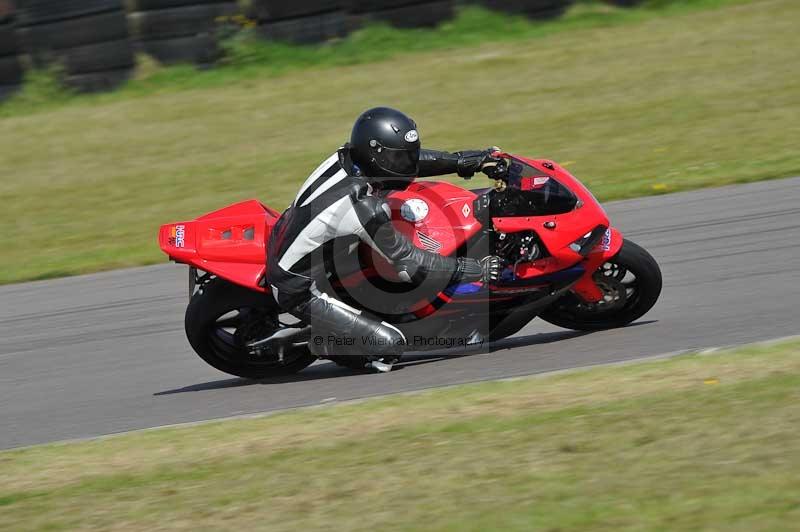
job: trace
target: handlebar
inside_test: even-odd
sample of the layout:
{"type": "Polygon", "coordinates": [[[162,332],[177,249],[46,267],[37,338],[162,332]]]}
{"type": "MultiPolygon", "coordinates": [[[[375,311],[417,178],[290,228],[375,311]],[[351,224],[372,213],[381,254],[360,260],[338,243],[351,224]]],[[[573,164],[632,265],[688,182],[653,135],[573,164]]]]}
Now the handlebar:
{"type": "Polygon", "coordinates": [[[483,169],[483,173],[487,175],[490,179],[506,181],[508,173],[508,163],[506,159],[499,157],[496,165],[487,167],[483,169]]]}

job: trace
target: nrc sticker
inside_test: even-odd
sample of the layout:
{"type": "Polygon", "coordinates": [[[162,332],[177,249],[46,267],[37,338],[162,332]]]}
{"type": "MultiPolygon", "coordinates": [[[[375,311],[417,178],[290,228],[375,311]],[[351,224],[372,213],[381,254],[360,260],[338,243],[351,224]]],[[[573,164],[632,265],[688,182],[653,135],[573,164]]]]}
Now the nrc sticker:
{"type": "Polygon", "coordinates": [[[185,225],[175,225],[170,230],[169,244],[173,245],[174,247],[183,248],[185,247],[185,225]]]}

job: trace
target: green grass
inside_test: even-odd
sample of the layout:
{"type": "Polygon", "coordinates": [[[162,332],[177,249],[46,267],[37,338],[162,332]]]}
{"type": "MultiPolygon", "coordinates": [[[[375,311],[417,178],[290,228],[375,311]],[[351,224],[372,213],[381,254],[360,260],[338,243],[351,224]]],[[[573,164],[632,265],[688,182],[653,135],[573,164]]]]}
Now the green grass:
{"type": "Polygon", "coordinates": [[[727,352],[503,382],[491,382],[269,416],[147,431],[87,442],[48,445],[0,453],[0,528],[7,530],[160,530],[164,529],[375,530],[792,530],[800,518],[800,439],[796,438],[800,415],[800,341],[770,346],[753,346],[727,352]]]}
{"type": "Polygon", "coordinates": [[[321,66],[332,67],[383,61],[397,56],[432,50],[468,47],[484,43],[535,39],[574,29],[617,26],[654,18],[690,13],[696,10],[747,3],[754,0],[646,0],[634,9],[617,8],[602,0],[574,0],[572,7],[561,17],[543,21],[533,21],[521,16],[489,11],[478,7],[460,6],[455,19],[443,23],[433,29],[396,29],[384,24],[373,23],[343,38],[321,45],[301,46],[263,41],[248,25],[254,23],[240,15],[219,20],[218,32],[223,41],[225,55],[214,69],[199,70],[189,65],[162,67],[146,56],[141,56],[138,75],[121,90],[97,96],[79,95],[59,88],[51,72],[30,72],[27,89],[5,104],[0,103],[0,117],[27,114],[78,101],[104,102],[166,91],[179,91],[191,88],[219,86],[256,77],[272,77],[295,70],[321,66]]]}
{"type": "MultiPolygon", "coordinates": [[[[418,120],[425,145],[450,150],[495,145],[527,155],[550,157],[565,164],[603,200],[793,175],[800,171],[800,72],[796,58],[800,5],[792,0],[738,1],[716,0],[625,12],[581,4],[571,16],[551,24],[531,25],[515,19],[490,19],[495,37],[465,32],[397,32],[379,27],[327,48],[307,49],[243,46],[230,67],[199,74],[187,67],[158,70],[118,92],[94,97],[75,97],[56,92],[41,77],[28,94],[0,109],[0,189],[3,262],[0,268],[0,284],[163,261],[154,240],[158,224],[199,215],[235,200],[256,197],[282,210],[308,172],[347,137],[353,118],[367,106],[386,104],[404,109],[418,120]],[[387,37],[386,54],[378,53],[381,34],[387,37]],[[287,54],[294,54],[300,67],[288,68],[287,54]]],[[[456,24],[480,27],[478,11],[469,11],[456,24]]]]}

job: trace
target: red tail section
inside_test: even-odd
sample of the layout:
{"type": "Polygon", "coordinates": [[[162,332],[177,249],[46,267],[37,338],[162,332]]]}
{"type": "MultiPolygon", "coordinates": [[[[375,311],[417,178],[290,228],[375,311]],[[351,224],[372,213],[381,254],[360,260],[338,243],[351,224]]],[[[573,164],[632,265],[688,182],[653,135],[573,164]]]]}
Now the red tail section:
{"type": "Polygon", "coordinates": [[[266,267],[266,249],[270,233],[280,214],[272,209],[255,200],[249,200],[212,212],[192,221],[164,224],[159,231],[159,246],[174,261],[191,265],[205,271],[210,271],[219,276],[242,286],[263,291],[263,279],[266,267]]]}

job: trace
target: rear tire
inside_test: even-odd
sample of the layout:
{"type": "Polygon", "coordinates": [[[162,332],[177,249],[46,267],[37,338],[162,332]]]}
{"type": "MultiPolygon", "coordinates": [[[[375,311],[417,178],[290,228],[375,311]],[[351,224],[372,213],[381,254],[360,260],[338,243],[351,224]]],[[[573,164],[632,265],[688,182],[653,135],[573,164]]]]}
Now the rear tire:
{"type": "Polygon", "coordinates": [[[629,240],[625,240],[619,252],[605,263],[595,274],[595,278],[609,297],[610,301],[597,304],[587,304],[571,291],[539,315],[543,320],[563,328],[587,331],[601,330],[622,327],[640,318],[654,306],[662,290],[662,277],[660,269],[656,261],[646,250],[629,240]],[[629,275],[633,275],[633,280],[628,280],[629,275]]]}
{"type": "Polygon", "coordinates": [[[407,2],[384,2],[382,7],[360,11],[357,6],[353,12],[358,13],[354,18],[361,24],[371,21],[378,21],[386,23],[394,27],[401,28],[435,27],[448,20],[452,19],[455,14],[453,1],[448,0],[441,0],[437,1],[418,3],[409,6],[407,2]]]}
{"type": "Polygon", "coordinates": [[[52,56],[63,65],[67,75],[83,74],[129,69],[134,66],[134,57],[130,41],[125,39],[114,41],[109,41],[54,51],[52,56]]]}
{"type": "Polygon", "coordinates": [[[267,324],[267,318],[277,318],[279,311],[274,305],[270,305],[268,296],[230,283],[217,277],[204,285],[202,289],[193,295],[186,311],[185,326],[188,341],[197,354],[210,365],[221,371],[244,378],[257,379],[295,374],[317,360],[306,344],[297,345],[286,353],[283,362],[274,357],[260,357],[250,354],[245,345],[246,341],[258,339],[247,332],[267,324]]]}
{"type": "Polygon", "coordinates": [[[226,0],[123,0],[125,8],[128,12],[155,10],[179,7],[193,6],[207,4],[221,3],[226,0]]]}
{"type": "Polygon", "coordinates": [[[163,64],[192,63],[200,65],[211,65],[221,57],[222,53],[214,37],[209,35],[196,35],[198,36],[183,37],[168,39],[140,41],[138,45],[140,50],[163,64]]]}
{"type": "Polygon", "coordinates": [[[574,0],[480,0],[479,4],[492,11],[524,15],[529,18],[535,20],[543,20],[557,18],[565,13],[574,0]]]}
{"type": "Polygon", "coordinates": [[[25,45],[27,52],[38,54],[52,50],[60,50],[83,46],[110,41],[128,40],[128,29],[125,13],[121,10],[111,12],[22,28],[19,31],[20,39],[25,45]]]}
{"type": "Polygon", "coordinates": [[[26,26],[72,19],[95,14],[121,10],[122,6],[121,0],[28,0],[24,2],[17,2],[18,6],[16,12],[17,20],[20,26],[26,26]]]}
{"type": "Polygon", "coordinates": [[[194,36],[202,34],[214,34],[220,24],[219,19],[237,15],[240,11],[237,2],[226,2],[217,4],[206,4],[149,11],[141,11],[128,14],[128,21],[130,32],[132,37],[144,40],[170,39],[174,38],[194,36]]]}
{"type": "Polygon", "coordinates": [[[120,69],[98,72],[86,73],[67,75],[62,79],[65,85],[81,93],[92,93],[112,90],[119,87],[128,81],[132,75],[132,69],[120,69]]]}
{"type": "Polygon", "coordinates": [[[271,21],[266,21],[259,25],[257,31],[260,37],[270,40],[300,44],[310,44],[317,43],[346,36],[348,32],[348,24],[346,14],[342,11],[331,12],[291,19],[271,21]]]}
{"type": "Polygon", "coordinates": [[[301,18],[330,12],[338,10],[343,7],[343,3],[338,0],[297,0],[290,2],[284,2],[272,0],[250,0],[249,7],[246,14],[250,18],[262,22],[283,20],[301,18]]]}

